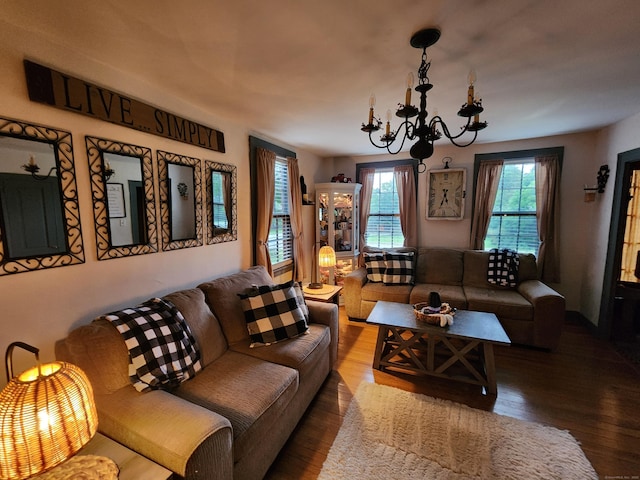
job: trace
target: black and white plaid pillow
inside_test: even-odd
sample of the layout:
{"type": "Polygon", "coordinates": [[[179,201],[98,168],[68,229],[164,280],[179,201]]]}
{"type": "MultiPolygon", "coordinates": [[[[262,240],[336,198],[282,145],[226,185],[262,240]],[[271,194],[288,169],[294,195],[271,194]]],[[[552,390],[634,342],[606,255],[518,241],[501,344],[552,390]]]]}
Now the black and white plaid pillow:
{"type": "Polygon", "coordinates": [[[193,336],[181,313],[173,303],[156,297],[135,307],[113,312],[103,316],[115,326],[123,337],[129,351],[129,373],[132,384],[140,392],[152,389],[171,389],[195,375],[201,369],[200,354],[193,336]]]}
{"type": "Polygon", "coordinates": [[[303,291],[302,287],[299,282],[294,282],[293,287],[295,292],[298,305],[301,309],[308,324],[309,318],[309,310],[305,300],[303,291]]]}
{"type": "Polygon", "coordinates": [[[308,332],[308,326],[304,311],[300,306],[297,294],[292,281],[281,285],[274,285],[254,286],[243,293],[239,295],[244,313],[248,331],[252,342],[251,347],[271,344],[303,334],[308,332]]]}
{"type": "Polygon", "coordinates": [[[377,253],[364,253],[364,258],[368,281],[373,282],[382,282],[383,280],[386,269],[385,256],[383,252],[377,253]]]}
{"type": "Polygon", "coordinates": [[[415,277],[414,264],[414,252],[393,253],[389,252],[385,252],[386,269],[383,278],[383,282],[388,285],[399,284],[414,284],[415,277]]]}

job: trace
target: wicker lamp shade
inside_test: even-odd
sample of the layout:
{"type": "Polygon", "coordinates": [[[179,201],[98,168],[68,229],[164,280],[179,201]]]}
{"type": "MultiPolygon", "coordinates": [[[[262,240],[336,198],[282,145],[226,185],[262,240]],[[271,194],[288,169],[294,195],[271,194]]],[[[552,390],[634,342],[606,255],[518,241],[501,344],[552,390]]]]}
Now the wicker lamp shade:
{"type": "Polygon", "coordinates": [[[13,378],[0,393],[0,480],[17,479],[24,479],[53,468],[78,452],[96,433],[98,420],[91,386],[87,377],[80,368],[65,362],[54,362],[34,367],[13,378]]]}
{"type": "Polygon", "coordinates": [[[336,265],[336,255],[334,249],[331,247],[326,245],[321,247],[319,251],[318,258],[318,265],[321,267],[332,267],[336,265]]]}

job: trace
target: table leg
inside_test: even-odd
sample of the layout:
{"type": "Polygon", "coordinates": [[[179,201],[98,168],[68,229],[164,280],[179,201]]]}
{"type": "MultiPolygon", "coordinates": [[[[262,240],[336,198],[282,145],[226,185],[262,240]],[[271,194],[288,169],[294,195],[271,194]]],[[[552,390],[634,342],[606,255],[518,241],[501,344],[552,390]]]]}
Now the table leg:
{"type": "Polygon", "coordinates": [[[495,364],[493,348],[493,344],[487,342],[483,342],[484,354],[484,359],[485,369],[487,380],[487,394],[497,395],[497,382],[495,368],[495,364]]]}
{"type": "Polygon", "coordinates": [[[388,327],[383,326],[379,326],[378,335],[375,349],[373,365],[373,369],[380,369],[380,361],[385,347],[386,339],[388,332],[388,327]]]}

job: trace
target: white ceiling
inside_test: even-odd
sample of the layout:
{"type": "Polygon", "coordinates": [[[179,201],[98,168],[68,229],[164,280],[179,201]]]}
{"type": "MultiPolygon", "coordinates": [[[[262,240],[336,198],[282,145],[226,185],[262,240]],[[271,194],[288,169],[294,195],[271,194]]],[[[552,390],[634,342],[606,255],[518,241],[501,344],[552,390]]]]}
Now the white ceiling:
{"type": "MultiPolygon", "coordinates": [[[[428,110],[436,109],[455,133],[462,121],[455,114],[466,99],[467,75],[472,67],[477,73],[476,89],[482,98],[489,127],[478,134],[481,142],[495,142],[575,132],[602,127],[640,112],[640,0],[194,0],[188,1],[152,0],[2,0],[0,22],[32,33],[64,48],[70,58],[85,58],[137,79],[197,107],[214,118],[237,122],[265,135],[325,157],[377,153],[359,127],[367,120],[369,94],[376,93],[378,114],[384,119],[386,110],[403,101],[407,72],[417,70],[422,52],[409,46],[410,35],[423,28],[436,26],[442,30],[441,40],[427,51],[432,63],[429,77],[434,86],[428,96],[428,110]]],[[[75,71],[77,62],[51,66],[94,81],[90,72],[75,71]]],[[[210,125],[225,132],[225,124],[210,125]]]]}

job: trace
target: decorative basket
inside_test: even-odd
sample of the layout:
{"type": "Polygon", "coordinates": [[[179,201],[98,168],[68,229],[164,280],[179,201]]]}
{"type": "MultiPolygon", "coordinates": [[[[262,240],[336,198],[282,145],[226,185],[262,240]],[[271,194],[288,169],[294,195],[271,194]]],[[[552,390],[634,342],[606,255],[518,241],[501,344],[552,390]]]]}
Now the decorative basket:
{"type": "Polygon", "coordinates": [[[440,325],[440,317],[434,315],[423,313],[422,309],[429,306],[429,302],[421,302],[413,305],[415,315],[418,321],[430,324],[436,325],[440,325]]]}
{"type": "Polygon", "coordinates": [[[448,303],[443,303],[440,312],[434,312],[434,314],[426,313],[421,312],[426,307],[430,307],[429,302],[421,302],[413,305],[414,311],[415,316],[418,321],[434,325],[440,325],[440,321],[441,319],[440,314],[447,314],[452,315],[455,313],[455,309],[451,308],[448,303]]]}

